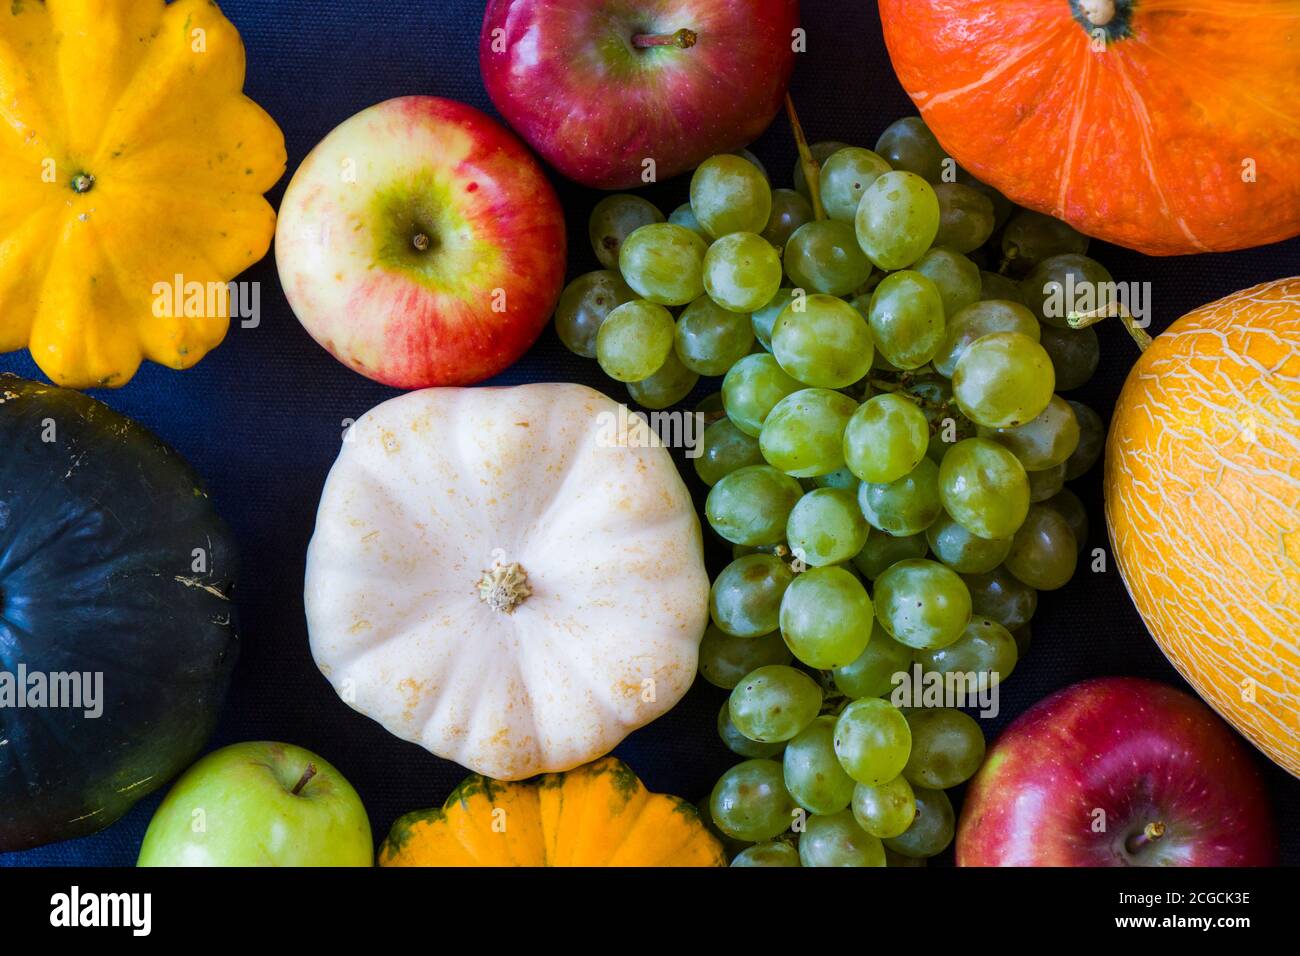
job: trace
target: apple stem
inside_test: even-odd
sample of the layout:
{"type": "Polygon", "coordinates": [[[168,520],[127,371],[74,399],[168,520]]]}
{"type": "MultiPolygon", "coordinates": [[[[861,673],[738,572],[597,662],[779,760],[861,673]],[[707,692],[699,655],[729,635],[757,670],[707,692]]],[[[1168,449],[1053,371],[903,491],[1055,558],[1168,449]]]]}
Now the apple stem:
{"type": "Polygon", "coordinates": [[[1143,831],[1128,838],[1126,842],[1126,850],[1131,854],[1135,854],[1144,848],[1156,842],[1165,835],[1166,827],[1160,820],[1147,824],[1143,831]]]}
{"type": "Polygon", "coordinates": [[[318,772],[316,766],[309,762],[302,775],[290,793],[296,796],[300,794],[307,784],[318,772]]]}
{"type": "Polygon", "coordinates": [[[1071,312],[1066,318],[1067,324],[1074,329],[1082,329],[1097,323],[1107,318],[1118,317],[1141,351],[1145,352],[1153,343],[1151,336],[1144,330],[1123,303],[1116,302],[1087,312],[1071,312]]]}
{"type": "Polygon", "coordinates": [[[421,232],[416,234],[413,238],[412,243],[415,250],[419,252],[424,252],[428,250],[430,246],[430,239],[425,233],[421,232]]]}
{"type": "Polygon", "coordinates": [[[632,37],[632,45],[639,49],[646,49],[656,47],[673,46],[688,50],[698,42],[698,36],[694,31],[683,28],[671,34],[637,34],[632,37]]]}
{"type": "Polygon", "coordinates": [[[786,107],[808,188],[815,219],[820,221],[827,218],[820,194],[820,166],[812,154],[792,99],[788,93],[786,97],[786,107]]]}

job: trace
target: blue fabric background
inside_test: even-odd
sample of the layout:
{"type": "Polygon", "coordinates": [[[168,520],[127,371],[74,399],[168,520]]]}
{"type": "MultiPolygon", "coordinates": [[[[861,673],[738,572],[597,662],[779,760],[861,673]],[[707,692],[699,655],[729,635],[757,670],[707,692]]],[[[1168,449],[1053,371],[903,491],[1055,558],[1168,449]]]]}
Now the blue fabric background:
{"type": "MultiPolygon", "coordinates": [[[[280,739],[317,751],[341,769],[365,799],[377,841],[400,813],[440,803],[466,772],[390,735],[340,702],[310,661],[301,598],[305,552],[322,483],[339,449],[343,423],[396,394],[346,370],[310,340],[287,307],[270,257],[242,278],[262,282],[262,325],[252,330],[233,328],[226,343],[192,371],[176,373],[150,365],[124,389],[98,396],[155,431],[193,463],[241,541],[244,571],[238,597],[243,623],[242,655],[214,747],[244,739],[280,739]]],[[[477,71],[477,41],[484,0],[224,0],[222,7],[243,33],[248,52],[247,92],[277,119],[287,135],[290,175],[311,147],[342,120],[377,101],[404,94],[438,94],[492,110],[477,71]]],[[[1144,629],[1113,569],[1102,575],[1083,569],[1068,589],[1044,596],[1033,625],[1033,648],[1003,689],[1001,717],[984,725],[990,738],[1025,707],[1057,688],[1091,676],[1129,674],[1180,682],[1144,629]]],[[[810,139],[838,139],[871,146],[889,121],[915,112],[893,76],[871,0],[803,0],[808,43],[792,88],[810,139]]],[[[1157,330],[1194,307],[1255,283],[1300,272],[1300,239],[1236,254],[1156,260],[1097,244],[1093,253],[1121,280],[1151,280],[1157,330]]],[[[675,711],[635,734],[616,751],[653,788],[698,799],[734,759],[717,739],[713,723],[725,694],[701,681],[675,711]]],[[[154,794],[113,827],[91,837],[0,858],[0,864],[130,865],[160,794],[154,794]]],[[[622,388],[602,377],[595,365],[568,354],[551,331],[495,385],[544,380],[584,382],[626,401],[622,388]]],[[[1122,330],[1102,328],[1103,364],[1094,381],[1074,395],[1108,416],[1135,352],[1122,330]]],[[[1274,797],[1285,860],[1300,863],[1300,782],[1259,758],[1274,797]]],[[[570,276],[597,267],[586,240],[586,216],[598,196],[555,178],[570,221],[570,276]]],[[[781,119],[753,147],[780,185],[788,185],[796,152],[781,119]]],[[[1092,546],[1104,545],[1099,469],[1074,485],[1092,511],[1092,546]]],[[[645,192],[667,212],[686,199],[687,180],[679,178],[645,192]]],[[[25,353],[0,357],[0,369],[37,376],[25,353]]],[[[277,206],[288,174],[270,195],[277,206]]]]}

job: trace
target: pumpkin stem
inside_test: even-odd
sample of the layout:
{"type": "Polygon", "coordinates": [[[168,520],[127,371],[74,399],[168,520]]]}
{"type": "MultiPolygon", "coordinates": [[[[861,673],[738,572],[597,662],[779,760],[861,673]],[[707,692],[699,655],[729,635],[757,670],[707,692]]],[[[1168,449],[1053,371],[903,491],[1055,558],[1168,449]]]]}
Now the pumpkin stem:
{"type": "Polygon", "coordinates": [[[90,191],[94,186],[96,181],[94,176],[83,172],[73,176],[70,182],[71,189],[76,193],[80,194],[84,194],[90,191]]]}
{"type": "Polygon", "coordinates": [[[1118,317],[1141,351],[1145,352],[1152,344],[1152,337],[1138,324],[1136,319],[1122,303],[1117,302],[1084,312],[1069,312],[1066,321],[1072,329],[1082,329],[1095,324],[1107,318],[1118,317]]]}
{"type": "Polygon", "coordinates": [[[813,156],[810,149],[791,96],[787,94],[785,99],[787,111],[809,192],[811,202],[816,220],[825,220],[827,216],[821,199],[820,188],[820,165],[813,156]]]}
{"type": "Polygon", "coordinates": [[[1126,840],[1125,848],[1130,854],[1134,854],[1162,838],[1166,831],[1166,825],[1161,821],[1156,821],[1147,824],[1145,828],[1139,833],[1131,836],[1126,840]]]}
{"type": "Polygon", "coordinates": [[[510,615],[532,592],[526,572],[516,562],[504,565],[498,564],[485,571],[478,585],[480,600],[496,611],[510,615]]]}
{"type": "Polygon", "coordinates": [[[632,37],[632,45],[639,49],[646,49],[654,47],[673,46],[683,49],[688,49],[694,46],[698,40],[698,36],[694,31],[683,28],[671,34],[637,34],[632,37]]]}
{"type": "Polygon", "coordinates": [[[295,796],[300,795],[302,791],[310,780],[319,772],[313,763],[308,763],[302,775],[290,793],[295,796]]]}

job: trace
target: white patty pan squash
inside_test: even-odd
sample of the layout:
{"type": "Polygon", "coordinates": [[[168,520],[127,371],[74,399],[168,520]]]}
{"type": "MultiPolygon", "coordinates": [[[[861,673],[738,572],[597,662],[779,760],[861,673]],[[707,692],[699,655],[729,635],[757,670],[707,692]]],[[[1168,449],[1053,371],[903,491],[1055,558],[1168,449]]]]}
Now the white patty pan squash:
{"type": "Polygon", "coordinates": [[[305,600],[313,656],[344,701],[403,738],[496,780],[515,780],[572,769],[608,752],[630,732],[666,712],[685,694],[695,675],[699,642],[707,623],[709,584],[703,562],[700,525],[691,499],[666,449],[627,439],[627,417],[616,403],[594,390],[571,384],[535,384],[511,388],[431,389],[404,395],[372,410],[353,425],[326,483],[307,560],[305,600]]]}

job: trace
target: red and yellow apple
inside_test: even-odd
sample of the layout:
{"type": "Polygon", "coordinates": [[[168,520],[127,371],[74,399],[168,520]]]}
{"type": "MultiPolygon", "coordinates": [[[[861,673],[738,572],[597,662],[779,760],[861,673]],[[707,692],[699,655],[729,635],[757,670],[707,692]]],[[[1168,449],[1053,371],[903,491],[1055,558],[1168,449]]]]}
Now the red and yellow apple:
{"type": "Polygon", "coordinates": [[[537,162],[511,133],[477,109],[449,100],[425,95],[388,100],[353,116],[328,135],[301,164],[284,195],[276,236],[276,255],[283,289],[297,317],[315,340],[348,367],[383,384],[406,389],[473,384],[505,370],[527,350],[545,327],[561,291],[565,270],[565,223],[557,196],[537,162]]]}
{"type": "Polygon", "coordinates": [[[693,168],[713,154],[737,150],[759,137],[781,107],[795,63],[799,0],[489,0],[480,37],[480,67],[489,95],[503,116],[554,168],[579,183],[604,190],[643,186],[649,174],[660,180],[693,168]]]}
{"type": "Polygon", "coordinates": [[[1261,866],[1275,863],[1277,852],[1270,809],[1261,778],[1242,742],[1201,701],[1163,684],[1134,678],[1107,678],[1078,683],[1034,705],[1004,731],[966,792],[956,840],[958,866],[1261,866]]]}

